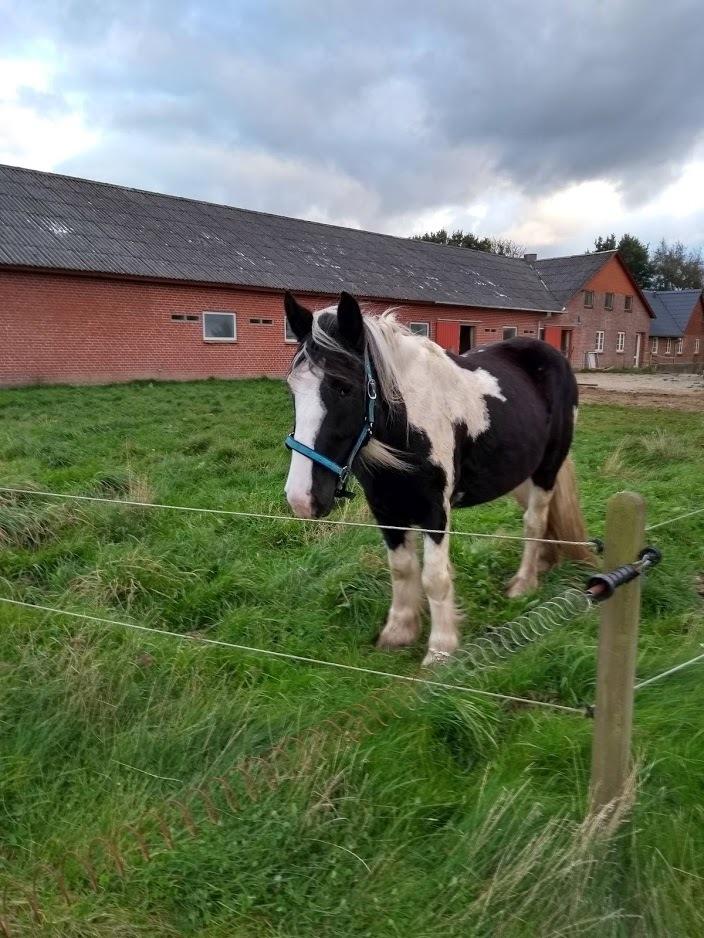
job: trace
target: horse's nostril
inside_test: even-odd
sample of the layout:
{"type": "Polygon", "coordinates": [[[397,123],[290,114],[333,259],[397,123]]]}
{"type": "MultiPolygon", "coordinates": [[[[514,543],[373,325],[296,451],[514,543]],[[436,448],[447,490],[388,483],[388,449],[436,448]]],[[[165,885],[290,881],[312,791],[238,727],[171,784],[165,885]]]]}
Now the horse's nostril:
{"type": "Polygon", "coordinates": [[[290,506],[296,516],[302,518],[311,518],[315,517],[313,505],[313,500],[308,496],[303,496],[289,495],[287,499],[290,506]]]}

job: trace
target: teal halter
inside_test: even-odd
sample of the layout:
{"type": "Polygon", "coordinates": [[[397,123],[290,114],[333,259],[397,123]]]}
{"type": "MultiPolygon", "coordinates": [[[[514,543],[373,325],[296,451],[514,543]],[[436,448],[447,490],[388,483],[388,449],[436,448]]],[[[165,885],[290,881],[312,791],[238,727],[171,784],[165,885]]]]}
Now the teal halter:
{"type": "Polygon", "coordinates": [[[308,458],[337,476],[337,483],[335,493],[335,498],[354,498],[354,493],[348,490],[346,485],[355,459],[360,451],[366,444],[373,434],[377,396],[377,385],[367,347],[365,345],[364,356],[365,390],[365,413],[363,426],[343,466],[339,464],[312,448],[300,442],[291,433],[284,441],[287,448],[308,458]]]}

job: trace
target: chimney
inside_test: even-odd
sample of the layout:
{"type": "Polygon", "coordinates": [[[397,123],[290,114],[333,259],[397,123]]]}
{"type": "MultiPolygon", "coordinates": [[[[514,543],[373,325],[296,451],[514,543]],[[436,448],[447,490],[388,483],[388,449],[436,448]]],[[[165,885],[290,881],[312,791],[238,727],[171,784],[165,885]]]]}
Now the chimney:
{"type": "Polygon", "coordinates": [[[537,253],[525,253],[523,257],[525,262],[531,265],[537,262],[537,253]]]}

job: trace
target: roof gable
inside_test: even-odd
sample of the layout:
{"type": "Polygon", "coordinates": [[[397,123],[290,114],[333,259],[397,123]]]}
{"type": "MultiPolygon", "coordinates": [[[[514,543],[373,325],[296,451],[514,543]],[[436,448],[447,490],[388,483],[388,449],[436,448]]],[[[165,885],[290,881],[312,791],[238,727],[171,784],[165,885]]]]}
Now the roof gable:
{"type": "Polygon", "coordinates": [[[697,302],[702,298],[702,290],[697,289],[673,291],[644,291],[656,317],[651,326],[650,335],[660,337],[682,337],[686,330],[697,302]]]}
{"type": "Polygon", "coordinates": [[[520,259],[312,222],[9,166],[0,166],[0,264],[118,275],[214,283],[334,295],[344,289],[366,298],[418,301],[519,310],[558,311],[562,306],[550,293],[534,269],[520,259]]]}
{"type": "Polygon", "coordinates": [[[585,283],[610,260],[617,255],[616,250],[570,256],[540,259],[535,262],[533,266],[543,280],[550,291],[563,306],[583,287],[585,283]]]}

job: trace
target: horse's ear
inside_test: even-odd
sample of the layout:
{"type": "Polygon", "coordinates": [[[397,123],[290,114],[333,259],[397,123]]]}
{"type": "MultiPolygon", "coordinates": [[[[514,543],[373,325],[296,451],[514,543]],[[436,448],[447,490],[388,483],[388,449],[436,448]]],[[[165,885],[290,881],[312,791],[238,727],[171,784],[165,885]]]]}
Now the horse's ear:
{"type": "Polygon", "coordinates": [[[357,300],[347,292],[343,291],[340,297],[337,312],[338,325],[341,337],[345,343],[354,348],[361,346],[364,332],[364,326],[362,314],[357,300]]]}
{"type": "Polygon", "coordinates": [[[284,306],[287,319],[290,327],[299,342],[304,342],[312,331],[313,315],[308,309],[299,304],[292,294],[287,290],[284,296],[284,306]]]}

